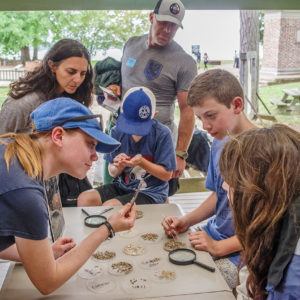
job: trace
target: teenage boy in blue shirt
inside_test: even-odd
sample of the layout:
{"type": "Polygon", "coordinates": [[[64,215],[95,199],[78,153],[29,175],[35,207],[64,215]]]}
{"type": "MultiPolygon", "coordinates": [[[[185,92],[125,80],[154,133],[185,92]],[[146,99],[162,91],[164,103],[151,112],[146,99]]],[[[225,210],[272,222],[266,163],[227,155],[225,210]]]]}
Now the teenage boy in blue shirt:
{"type": "Polygon", "coordinates": [[[103,157],[110,163],[108,169],[111,176],[115,178],[113,183],[104,185],[95,189],[83,192],[78,198],[78,206],[117,205],[122,205],[130,202],[141,180],[142,182],[141,190],[136,200],[136,204],[148,204],[163,203],[167,200],[168,194],[168,182],[177,166],[171,131],[164,125],[153,119],[157,112],[155,110],[155,97],[149,89],[144,87],[134,87],[127,91],[124,97],[123,110],[118,119],[117,124],[111,131],[111,136],[121,142],[121,146],[115,151],[103,157]]]}
{"type": "Polygon", "coordinates": [[[237,275],[237,267],[239,260],[239,252],[242,248],[240,243],[235,235],[231,210],[226,191],[222,188],[223,180],[220,174],[219,167],[219,159],[221,152],[229,137],[233,137],[245,131],[256,127],[249,120],[243,111],[244,107],[244,96],[242,88],[235,76],[227,71],[219,69],[214,69],[205,72],[195,78],[192,83],[188,93],[188,103],[193,109],[196,116],[202,121],[203,127],[214,139],[211,149],[209,168],[207,175],[206,188],[213,192],[197,209],[182,217],[167,217],[163,224],[166,233],[173,236],[185,231],[190,227],[215,215],[215,217],[208,220],[207,224],[203,227],[203,231],[189,233],[191,245],[196,249],[209,252],[216,259],[215,261],[225,279],[230,287],[233,288],[238,284],[237,275]]]}

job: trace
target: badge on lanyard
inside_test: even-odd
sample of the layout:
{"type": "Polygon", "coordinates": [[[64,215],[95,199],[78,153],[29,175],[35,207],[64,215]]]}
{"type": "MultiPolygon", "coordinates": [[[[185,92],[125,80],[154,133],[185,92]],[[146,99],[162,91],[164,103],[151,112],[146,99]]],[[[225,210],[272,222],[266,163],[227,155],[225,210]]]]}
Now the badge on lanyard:
{"type": "Polygon", "coordinates": [[[136,62],[136,59],[130,57],[130,59],[129,57],[126,63],[126,67],[127,66],[131,68],[133,68],[136,62]]]}

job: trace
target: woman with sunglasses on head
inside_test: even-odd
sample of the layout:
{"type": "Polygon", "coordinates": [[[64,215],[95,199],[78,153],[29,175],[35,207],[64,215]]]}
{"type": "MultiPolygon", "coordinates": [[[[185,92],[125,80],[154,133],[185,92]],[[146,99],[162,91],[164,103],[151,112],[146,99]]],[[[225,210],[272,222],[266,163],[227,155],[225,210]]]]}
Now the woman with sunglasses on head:
{"type": "Polygon", "coordinates": [[[48,237],[48,223],[49,219],[43,181],[62,172],[67,173],[77,178],[85,178],[87,171],[91,168],[92,162],[97,160],[96,151],[107,153],[115,150],[120,145],[117,141],[102,132],[98,122],[89,110],[83,105],[76,101],[69,98],[57,98],[46,102],[35,109],[30,115],[33,121],[34,131],[29,135],[22,133],[10,133],[0,136],[0,258],[23,262],[22,263],[31,281],[42,294],[49,294],[60,286],[79,270],[92,254],[108,236],[113,237],[114,232],[130,229],[134,224],[136,209],[135,204],[131,210],[130,203],[111,216],[107,221],[94,231],[77,246],[72,239],[62,238],[51,246],[48,237]]]}
{"type": "Polygon", "coordinates": [[[223,188],[227,191],[232,207],[236,234],[243,247],[242,254],[242,260],[248,270],[249,274],[246,284],[248,296],[254,299],[283,300],[300,299],[300,173],[300,133],[284,125],[276,124],[269,128],[263,128],[250,130],[229,141],[224,148],[221,155],[219,165],[221,174],[224,179],[223,188]]]}

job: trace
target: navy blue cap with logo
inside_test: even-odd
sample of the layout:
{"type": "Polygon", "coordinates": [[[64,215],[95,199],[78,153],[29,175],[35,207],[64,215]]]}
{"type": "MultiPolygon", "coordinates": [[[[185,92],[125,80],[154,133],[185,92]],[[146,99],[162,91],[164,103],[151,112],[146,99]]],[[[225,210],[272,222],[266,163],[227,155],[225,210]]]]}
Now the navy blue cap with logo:
{"type": "Polygon", "coordinates": [[[117,122],[117,129],[121,132],[133,135],[142,136],[149,134],[153,123],[153,118],[155,111],[155,97],[152,92],[148,89],[144,87],[134,87],[127,91],[128,92],[124,95],[124,99],[122,107],[122,112],[119,116],[117,122]]]}

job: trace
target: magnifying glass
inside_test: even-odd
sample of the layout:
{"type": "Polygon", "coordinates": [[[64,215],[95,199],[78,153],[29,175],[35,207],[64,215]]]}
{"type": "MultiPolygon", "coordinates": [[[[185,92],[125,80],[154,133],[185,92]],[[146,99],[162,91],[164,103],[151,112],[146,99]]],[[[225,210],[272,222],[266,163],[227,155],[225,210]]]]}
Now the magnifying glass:
{"type": "Polygon", "coordinates": [[[104,223],[107,219],[105,216],[99,215],[90,215],[86,210],[82,209],[82,213],[83,211],[87,216],[84,220],[85,225],[89,227],[96,228],[100,227],[100,225],[104,223]]]}
{"type": "Polygon", "coordinates": [[[169,252],[169,261],[173,263],[174,264],[180,265],[184,265],[195,264],[211,272],[215,272],[215,268],[213,267],[211,267],[198,261],[196,261],[196,253],[192,250],[184,248],[179,248],[181,249],[176,249],[169,252]]]}

